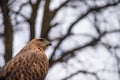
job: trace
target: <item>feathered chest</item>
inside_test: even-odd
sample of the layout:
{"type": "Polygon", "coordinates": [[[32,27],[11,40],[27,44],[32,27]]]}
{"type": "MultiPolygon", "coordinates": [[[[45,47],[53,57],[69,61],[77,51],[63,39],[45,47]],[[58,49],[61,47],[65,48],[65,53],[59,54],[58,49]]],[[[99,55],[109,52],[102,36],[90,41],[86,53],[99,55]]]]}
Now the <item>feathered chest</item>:
{"type": "Polygon", "coordinates": [[[3,71],[1,76],[6,80],[19,80],[17,79],[22,80],[44,80],[45,77],[47,73],[48,69],[48,60],[45,54],[44,55],[44,51],[40,50],[30,50],[26,51],[23,51],[19,53],[18,52],[18,56],[17,54],[16,57],[11,60],[4,66],[3,71]]]}

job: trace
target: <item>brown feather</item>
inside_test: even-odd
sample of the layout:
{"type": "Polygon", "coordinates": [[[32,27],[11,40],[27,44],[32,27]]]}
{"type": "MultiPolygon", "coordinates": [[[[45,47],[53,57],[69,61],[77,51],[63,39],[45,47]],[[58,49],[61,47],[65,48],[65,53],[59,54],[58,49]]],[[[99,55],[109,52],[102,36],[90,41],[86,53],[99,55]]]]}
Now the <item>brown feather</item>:
{"type": "Polygon", "coordinates": [[[2,69],[0,76],[0,80],[44,80],[45,77],[47,73],[48,69],[48,60],[46,56],[44,51],[49,43],[48,41],[44,39],[44,41],[41,41],[41,39],[34,39],[26,45],[18,54],[7,63],[5,65],[2,69]]]}

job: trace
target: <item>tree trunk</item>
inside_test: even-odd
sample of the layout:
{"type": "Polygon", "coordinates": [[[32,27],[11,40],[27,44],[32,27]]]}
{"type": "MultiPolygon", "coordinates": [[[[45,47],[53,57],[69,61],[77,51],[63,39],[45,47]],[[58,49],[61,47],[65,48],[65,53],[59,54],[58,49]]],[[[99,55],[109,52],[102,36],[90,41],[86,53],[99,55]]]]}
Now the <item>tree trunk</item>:
{"type": "Polygon", "coordinates": [[[39,14],[37,14],[41,0],[37,0],[36,4],[32,4],[31,2],[32,11],[30,19],[28,20],[30,25],[30,39],[31,41],[34,37],[35,39],[35,27],[37,16],[39,14]]]}
{"type": "MultiPolygon", "coordinates": [[[[13,33],[12,26],[9,14],[9,9],[7,3],[6,3],[2,6],[1,7],[1,8],[3,15],[4,31],[4,37],[5,49],[4,60],[5,58],[5,63],[9,61],[12,57],[12,48],[13,44],[12,46],[13,42],[12,44],[13,38],[13,33]]],[[[7,2],[8,2],[9,1],[7,1],[7,2]]],[[[5,0],[5,1],[6,1],[6,0],[5,0]]]]}
{"type": "Polygon", "coordinates": [[[44,8],[43,18],[42,23],[41,36],[43,38],[49,39],[48,38],[48,34],[50,27],[51,18],[49,9],[50,1],[51,0],[46,0],[44,8]]]}

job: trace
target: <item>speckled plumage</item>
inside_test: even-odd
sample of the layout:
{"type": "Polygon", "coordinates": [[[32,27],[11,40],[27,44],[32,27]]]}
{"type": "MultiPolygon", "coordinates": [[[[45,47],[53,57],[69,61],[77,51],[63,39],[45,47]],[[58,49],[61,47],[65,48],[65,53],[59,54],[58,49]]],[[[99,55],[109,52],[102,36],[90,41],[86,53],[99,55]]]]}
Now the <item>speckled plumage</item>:
{"type": "Polygon", "coordinates": [[[18,54],[7,63],[5,65],[2,69],[0,76],[0,80],[44,80],[45,76],[46,76],[48,69],[48,60],[46,56],[44,51],[49,44],[50,44],[47,40],[43,39],[34,39],[26,45],[18,54]]]}

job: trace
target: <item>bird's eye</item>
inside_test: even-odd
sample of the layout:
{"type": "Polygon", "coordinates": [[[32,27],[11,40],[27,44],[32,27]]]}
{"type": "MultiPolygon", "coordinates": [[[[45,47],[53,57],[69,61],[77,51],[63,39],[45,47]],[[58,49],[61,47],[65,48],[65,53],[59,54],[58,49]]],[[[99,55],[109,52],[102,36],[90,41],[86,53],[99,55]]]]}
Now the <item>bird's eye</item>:
{"type": "Polygon", "coordinates": [[[42,39],[41,37],[40,41],[44,41],[43,37],[42,39]]]}

